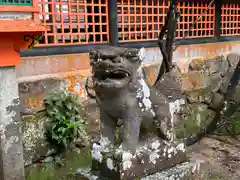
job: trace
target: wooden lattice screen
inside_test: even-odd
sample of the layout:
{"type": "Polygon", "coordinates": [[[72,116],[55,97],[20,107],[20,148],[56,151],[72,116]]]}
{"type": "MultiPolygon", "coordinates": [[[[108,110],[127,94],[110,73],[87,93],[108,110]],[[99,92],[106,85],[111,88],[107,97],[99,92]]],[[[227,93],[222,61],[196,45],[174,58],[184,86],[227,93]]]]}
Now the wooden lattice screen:
{"type": "Polygon", "coordinates": [[[221,36],[233,36],[240,35],[240,4],[223,4],[221,10],[221,36]]]}
{"type": "MultiPolygon", "coordinates": [[[[39,46],[45,46],[79,44],[90,44],[109,43],[108,0],[39,0],[39,5],[41,9],[41,13],[40,18],[43,24],[48,27],[48,31],[44,32],[45,38],[40,42],[39,46]]],[[[144,41],[155,40],[165,20],[166,13],[169,6],[169,0],[117,0],[118,28],[118,38],[120,42],[139,41],[144,41]]],[[[181,39],[188,30],[192,22],[194,22],[209,5],[209,0],[194,1],[186,0],[180,0],[177,5],[181,13],[181,17],[179,21],[176,36],[177,39],[181,39]]],[[[221,36],[232,36],[240,34],[240,15],[240,4],[222,4],[221,27],[221,36]]],[[[213,37],[215,29],[215,4],[213,4],[202,18],[190,32],[187,38],[192,38],[213,37]]]]}
{"type": "MultiPolygon", "coordinates": [[[[165,18],[170,1],[164,1],[148,0],[143,1],[141,0],[137,1],[131,0],[118,0],[118,6],[119,40],[124,42],[128,41],[132,41],[153,40],[157,38],[159,31],[164,24],[165,18]]],[[[190,24],[196,20],[203,12],[208,6],[209,2],[204,0],[199,2],[193,1],[182,1],[178,3],[178,7],[181,13],[181,17],[178,24],[178,28],[176,36],[178,39],[182,38],[189,28],[190,24]]],[[[214,36],[215,20],[215,4],[213,4],[202,18],[190,32],[187,38],[191,38],[210,37],[214,36]]]]}
{"type": "Polygon", "coordinates": [[[91,0],[57,0],[53,1],[49,0],[40,0],[39,4],[41,8],[41,13],[40,18],[42,21],[43,25],[48,26],[50,31],[44,33],[45,37],[40,43],[40,45],[60,45],[73,44],[104,43],[108,42],[108,7],[107,0],[100,0],[96,3],[95,1],[91,0]]]}

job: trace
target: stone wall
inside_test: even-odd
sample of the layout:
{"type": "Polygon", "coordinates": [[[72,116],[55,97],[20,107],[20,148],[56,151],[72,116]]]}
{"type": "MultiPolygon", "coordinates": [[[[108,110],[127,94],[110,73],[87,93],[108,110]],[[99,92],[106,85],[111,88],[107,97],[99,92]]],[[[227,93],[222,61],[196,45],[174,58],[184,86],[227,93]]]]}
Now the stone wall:
{"type": "MultiPolygon", "coordinates": [[[[17,73],[19,85],[21,89],[20,94],[22,98],[21,105],[30,109],[41,109],[41,103],[43,98],[42,93],[45,91],[53,88],[51,84],[57,83],[56,87],[64,88],[71,92],[75,92],[82,97],[86,97],[86,93],[83,85],[84,77],[91,74],[88,53],[84,53],[80,54],[75,54],[57,55],[49,56],[27,57],[22,57],[20,65],[17,68],[17,73]],[[49,83],[44,83],[49,80],[49,83]]],[[[204,60],[209,58],[218,54],[225,54],[229,52],[237,52],[239,48],[240,43],[233,42],[231,43],[223,43],[205,44],[186,46],[181,46],[173,53],[173,61],[177,63],[183,73],[188,71],[188,64],[194,59],[199,59],[204,60]]],[[[144,67],[151,67],[146,69],[148,84],[152,84],[155,80],[162,57],[159,48],[146,48],[146,57],[144,63],[144,67]]],[[[196,73],[195,76],[199,76],[196,73]]],[[[194,77],[194,74],[190,76],[194,77]]]]}
{"type": "MultiPolygon", "coordinates": [[[[188,83],[182,83],[182,87],[187,100],[187,104],[183,107],[183,111],[180,115],[183,117],[183,121],[180,126],[176,129],[178,138],[187,138],[196,136],[197,133],[205,132],[213,121],[220,121],[214,117],[220,113],[223,114],[224,120],[222,120],[227,122],[220,122],[225,124],[224,129],[233,121],[232,116],[227,115],[224,109],[225,109],[226,97],[224,97],[230,80],[237,65],[240,59],[239,55],[235,54],[230,54],[226,56],[216,56],[204,61],[200,61],[197,59],[192,61],[189,66],[189,72],[182,74],[182,81],[188,83]],[[222,111],[219,110],[221,104],[224,106],[222,111]]],[[[237,86],[236,91],[232,95],[234,98],[232,103],[238,106],[240,99],[237,95],[239,90],[239,86],[237,86]]],[[[240,127],[235,127],[240,129],[240,127]]]]}
{"type": "MultiPolygon", "coordinates": [[[[225,113],[223,112],[219,112],[220,104],[224,103],[224,95],[228,86],[229,82],[238,63],[240,59],[239,54],[233,54],[218,56],[213,56],[207,59],[198,58],[192,59],[191,63],[189,63],[188,69],[182,69],[181,78],[181,82],[182,90],[185,96],[186,104],[182,106],[183,108],[181,114],[182,120],[180,124],[175,128],[176,130],[177,137],[181,139],[188,139],[190,143],[190,141],[195,138],[200,134],[205,132],[209,126],[215,120],[215,116],[219,113],[225,113]]],[[[224,120],[218,123],[216,133],[226,134],[228,135],[231,133],[240,133],[240,122],[238,122],[240,113],[238,111],[233,114],[227,115],[227,112],[224,120]]],[[[147,83],[152,86],[154,79],[153,77],[156,77],[159,64],[151,64],[144,67],[144,71],[147,76],[147,83]]],[[[228,99],[235,105],[233,106],[238,106],[240,102],[239,92],[240,88],[238,85],[235,91],[228,99]]],[[[234,107],[229,106],[230,109],[234,107]]]]}
{"type": "MultiPolygon", "coordinates": [[[[40,80],[33,82],[29,82],[19,83],[19,95],[20,99],[21,115],[23,123],[24,149],[24,155],[25,165],[28,165],[54,153],[56,151],[50,147],[45,138],[45,124],[50,121],[48,119],[45,115],[44,99],[46,95],[54,91],[62,89],[62,90],[66,90],[69,92],[74,92],[79,95],[79,92],[83,92],[84,84],[83,80],[85,76],[81,75],[69,77],[70,81],[72,79],[77,82],[81,82],[80,86],[83,86],[76,93],[76,89],[72,89],[67,80],[65,79],[55,78],[40,80]]],[[[87,96],[82,93],[81,96],[85,97],[87,96]]],[[[81,98],[80,101],[84,100],[87,98],[81,98]]]]}

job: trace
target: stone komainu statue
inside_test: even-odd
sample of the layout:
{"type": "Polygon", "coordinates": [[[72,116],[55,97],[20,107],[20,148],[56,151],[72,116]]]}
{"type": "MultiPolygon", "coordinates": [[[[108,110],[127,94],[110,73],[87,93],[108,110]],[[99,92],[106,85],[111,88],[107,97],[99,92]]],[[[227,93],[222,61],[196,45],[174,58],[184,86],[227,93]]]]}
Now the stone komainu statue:
{"type": "Polygon", "coordinates": [[[178,75],[180,74],[177,68],[173,68],[170,72],[166,73],[161,80],[152,87],[149,87],[146,83],[140,71],[139,71],[142,60],[143,61],[145,54],[144,48],[140,49],[129,49],[118,47],[110,47],[110,48],[91,50],[90,53],[90,63],[92,67],[92,71],[93,89],[95,92],[96,101],[100,109],[101,133],[102,140],[104,139],[106,143],[114,144],[116,127],[119,120],[121,120],[123,128],[122,129],[121,138],[123,147],[129,149],[134,149],[138,143],[139,139],[143,139],[150,136],[157,135],[163,139],[168,140],[173,140],[174,136],[173,131],[177,119],[174,114],[175,112],[180,110],[180,104],[183,103],[181,99],[182,95],[180,83],[178,83],[178,75]],[[169,98],[171,102],[169,104],[169,98]]]}

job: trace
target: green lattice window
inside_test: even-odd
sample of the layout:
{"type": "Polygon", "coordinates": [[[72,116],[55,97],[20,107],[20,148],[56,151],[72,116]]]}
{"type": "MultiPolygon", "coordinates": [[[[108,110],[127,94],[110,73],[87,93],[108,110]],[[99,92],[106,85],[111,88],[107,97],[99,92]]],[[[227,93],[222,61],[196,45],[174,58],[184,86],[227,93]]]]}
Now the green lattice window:
{"type": "Polygon", "coordinates": [[[0,5],[6,5],[21,6],[32,6],[32,0],[0,0],[0,5]]]}

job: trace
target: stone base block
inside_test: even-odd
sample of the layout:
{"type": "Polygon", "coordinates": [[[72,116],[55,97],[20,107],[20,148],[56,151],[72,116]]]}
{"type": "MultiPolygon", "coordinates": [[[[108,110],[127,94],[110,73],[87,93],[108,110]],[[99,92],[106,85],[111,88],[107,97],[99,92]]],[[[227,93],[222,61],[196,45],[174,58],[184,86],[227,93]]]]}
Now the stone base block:
{"type": "MultiPolygon", "coordinates": [[[[136,176],[136,179],[143,180],[204,180],[201,174],[201,163],[199,162],[185,162],[180,164],[179,164],[169,169],[164,170],[160,172],[156,173],[152,175],[146,176],[142,178],[137,178],[136,176]]],[[[102,177],[94,175],[91,173],[91,169],[90,168],[88,169],[78,169],[76,175],[76,180],[114,180],[116,179],[105,178],[107,177],[102,177]]],[[[134,180],[134,178],[130,179],[127,180],[134,180]]]]}
{"type": "Polygon", "coordinates": [[[179,164],[171,168],[152,175],[141,178],[141,180],[204,180],[201,173],[201,163],[199,162],[186,162],[179,164]]]}
{"type": "Polygon", "coordinates": [[[158,140],[154,139],[141,145],[137,148],[135,153],[132,153],[129,151],[122,150],[121,148],[104,151],[101,151],[101,158],[93,159],[92,170],[99,170],[101,176],[116,180],[125,180],[133,179],[137,177],[141,177],[159,172],[172,167],[179,163],[186,162],[187,158],[185,154],[185,148],[183,143],[171,143],[163,141],[158,140]]]}

